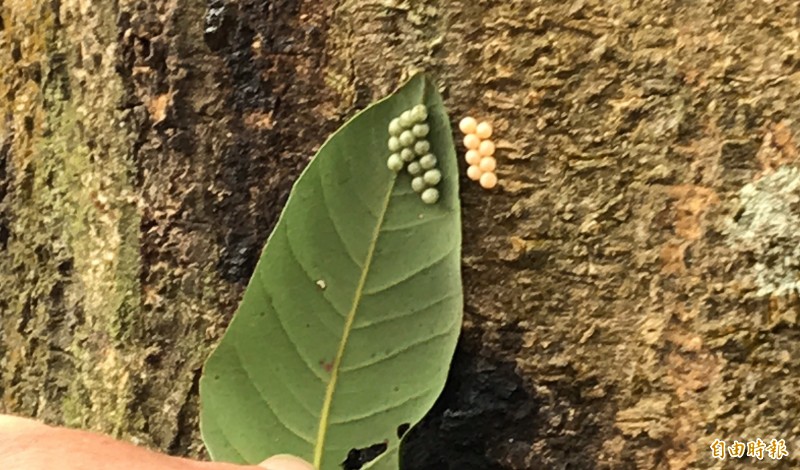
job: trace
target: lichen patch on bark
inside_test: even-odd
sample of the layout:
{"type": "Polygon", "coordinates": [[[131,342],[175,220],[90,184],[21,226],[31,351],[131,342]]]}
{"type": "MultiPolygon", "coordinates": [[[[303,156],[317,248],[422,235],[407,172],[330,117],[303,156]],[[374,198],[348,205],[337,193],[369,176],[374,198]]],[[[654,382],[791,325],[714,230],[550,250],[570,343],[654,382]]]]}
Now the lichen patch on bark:
{"type": "Polygon", "coordinates": [[[739,251],[746,252],[754,257],[754,264],[746,275],[758,286],[757,296],[783,296],[800,293],[800,169],[793,166],[782,166],[772,173],[744,186],[739,194],[741,208],[729,226],[729,239],[739,251]]]}

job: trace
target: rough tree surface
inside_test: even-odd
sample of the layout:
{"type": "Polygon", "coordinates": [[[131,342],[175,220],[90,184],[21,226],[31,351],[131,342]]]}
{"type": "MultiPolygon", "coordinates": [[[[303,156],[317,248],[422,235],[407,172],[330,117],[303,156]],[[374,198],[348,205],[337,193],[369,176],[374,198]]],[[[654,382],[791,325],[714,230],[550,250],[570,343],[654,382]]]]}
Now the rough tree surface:
{"type": "Polygon", "coordinates": [[[414,71],[424,69],[439,81],[454,120],[469,113],[496,123],[500,186],[490,193],[463,179],[465,325],[448,387],[426,422],[415,431],[405,454],[410,469],[656,468],[721,468],[734,462],[713,460],[709,446],[715,440],[785,439],[790,455],[769,468],[800,467],[800,300],[800,163],[796,138],[800,125],[800,5],[796,0],[614,1],[497,0],[475,1],[244,0],[178,1],[0,0],[0,410],[101,431],[177,455],[204,455],[198,431],[197,385],[202,363],[225,329],[294,179],[327,136],[357,110],[391,91],[414,71]]]}

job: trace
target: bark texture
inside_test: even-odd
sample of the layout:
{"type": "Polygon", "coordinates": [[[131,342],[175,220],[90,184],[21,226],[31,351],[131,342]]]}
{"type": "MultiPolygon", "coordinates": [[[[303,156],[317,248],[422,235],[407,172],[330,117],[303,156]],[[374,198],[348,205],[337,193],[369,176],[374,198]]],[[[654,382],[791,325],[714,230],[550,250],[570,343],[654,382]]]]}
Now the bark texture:
{"type": "Polygon", "coordinates": [[[800,468],[800,299],[800,163],[796,139],[800,121],[800,6],[795,0],[573,0],[305,0],[0,0],[0,410],[101,431],[177,455],[203,455],[197,420],[197,385],[203,361],[224,330],[294,180],[326,137],[357,110],[392,90],[414,70],[425,69],[441,83],[453,120],[469,114],[495,122],[500,184],[492,193],[463,178],[465,325],[447,389],[423,425],[414,430],[406,454],[409,469],[722,468],[733,463],[710,458],[713,440],[785,439],[790,455],[770,467],[800,468]]]}

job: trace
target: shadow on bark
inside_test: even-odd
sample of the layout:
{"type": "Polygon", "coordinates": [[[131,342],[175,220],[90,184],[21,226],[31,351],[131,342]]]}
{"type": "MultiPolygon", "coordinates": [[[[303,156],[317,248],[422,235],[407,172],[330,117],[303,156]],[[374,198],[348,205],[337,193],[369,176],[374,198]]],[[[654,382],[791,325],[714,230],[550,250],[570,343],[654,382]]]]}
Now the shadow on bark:
{"type": "Polygon", "coordinates": [[[481,331],[465,333],[458,346],[445,389],[433,408],[419,425],[409,431],[402,449],[402,469],[407,470],[454,470],[591,469],[596,467],[595,451],[601,444],[596,406],[602,408],[604,402],[590,403],[581,398],[581,392],[594,385],[565,380],[534,387],[519,374],[515,361],[522,342],[521,335],[512,327],[502,333],[503,345],[483,345],[481,331]],[[537,396],[532,390],[549,389],[547,396],[537,396]]]}
{"type": "Polygon", "coordinates": [[[516,372],[514,362],[504,359],[481,356],[469,339],[461,338],[444,391],[424,420],[410,431],[404,442],[402,450],[403,469],[424,470],[458,469],[467,470],[489,470],[511,468],[521,468],[535,434],[537,402],[528,392],[523,380],[516,372]],[[506,459],[517,463],[512,467],[501,465],[496,459],[502,455],[506,459]]]}

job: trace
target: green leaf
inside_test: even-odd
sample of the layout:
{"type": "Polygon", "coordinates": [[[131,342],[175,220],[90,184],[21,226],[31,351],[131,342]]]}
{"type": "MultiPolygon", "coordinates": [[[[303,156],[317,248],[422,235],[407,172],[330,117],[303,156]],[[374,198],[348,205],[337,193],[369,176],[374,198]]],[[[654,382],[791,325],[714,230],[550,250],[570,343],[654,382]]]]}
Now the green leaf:
{"type": "Polygon", "coordinates": [[[461,235],[457,164],[448,117],[434,84],[418,74],[389,97],[360,112],[327,141],[297,181],[282,214],[264,250],[240,306],[222,341],[208,360],[201,381],[201,431],[213,459],[253,464],[277,453],[292,453],[313,462],[318,470],[341,469],[349,451],[385,442],[388,450],[363,468],[396,469],[400,442],[396,428],[406,423],[413,425],[425,415],[442,390],[460,329],[462,310],[460,267],[461,235]],[[411,177],[404,171],[396,175],[386,167],[389,121],[405,110],[421,103],[429,107],[430,142],[442,174],[439,202],[427,206],[411,188],[411,177]]]}

